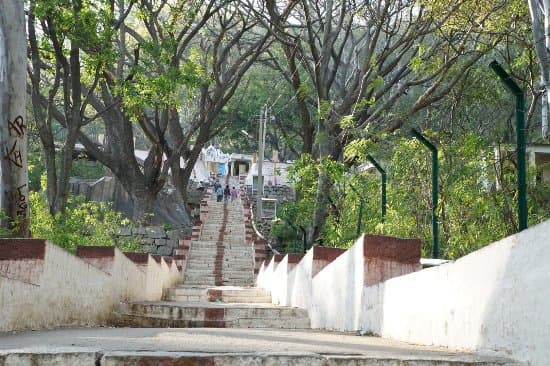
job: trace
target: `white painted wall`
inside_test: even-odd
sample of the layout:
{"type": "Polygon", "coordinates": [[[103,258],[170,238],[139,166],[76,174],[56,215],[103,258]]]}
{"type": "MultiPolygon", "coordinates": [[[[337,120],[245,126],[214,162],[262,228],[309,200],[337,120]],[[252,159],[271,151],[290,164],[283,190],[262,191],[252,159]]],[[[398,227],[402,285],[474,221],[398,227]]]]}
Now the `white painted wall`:
{"type": "Polygon", "coordinates": [[[47,243],[42,272],[35,283],[25,283],[15,280],[3,278],[3,284],[0,289],[0,308],[2,312],[0,319],[0,330],[4,331],[31,328],[51,327],[61,325],[83,325],[95,323],[102,323],[110,316],[114,306],[119,301],[115,294],[110,275],[97,269],[91,265],[55,246],[47,243]]]}
{"type": "Polygon", "coordinates": [[[153,301],[157,300],[162,298],[163,287],[164,283],[164,274],[161,266],[150,254],[148,258],[146,277],[146,284],[145,288],[146,296],[146,300],[153,301]]]}
{"type": "Polygon", "coordinates": [[[113,279],[117,279],[114,282],[116,287],[118,287],[117,292],[122,296],[122,300],[145,300],[143,288],[145,288],[146,274],[125,255],[119,249],[115,248],[115,254],[113,263],[109,273],[113,279]]]}
{"type": "Polygon", "coordinates": [[[359,313],[361,309],[362,294],[364,275],[363,240],[361,236],[352,248],[341,255],[312,278],[313,260],[313,250],[308,251],[301,261],[288,272],[288,259],[286,255],[281,262],[277,263],[272,259],[267,266],[262,265],[257,278],[257,286],[272,290],[272,303],[308,309],[312,328],[323,328],[339,330],[358,330],[359,313]]]}
{"type": "MultiPolygon", "coordinates": [[[[457,349],[465,349],[514,358],[532,366],[546,366],[550,357],[550,220],[522,232],[504,239],[453,262],[391,279],[379,284],[367,287],[363,285],[364,264],[361,240],[312,278],[313,255],[311,251],[288,273],[284,268],[284,261],[277,267],[273,261],[261,267],[257,285],[274,291],[273,302],[308,309],[313,328],[344,330],[364,329],[386,337],[417,344],[436,345],[457,349]]],[[[390,268],[396,264],[388,262],[390,268]]]]}
{"type": "MultiPolygon", "coordinates": [[[[124,256],[124,254],[117,250],[108,274],[79,258],[50,243],[46,243],[45,260],[37,266],[43,269],[32,274],[31,281],[25,281],[0,275],[0,332],[5,331],[74,325],[95,325],[106,324],[113,314],[114,309],[121,300],[161,300],[163,286],[172,286],[179,277],[176,269],[157,263],[149,256],[149,265],[144,272],[135,264],[124,256]]],[[[20,271],[33,270],[36,260],[29,261],[30,268],[24,268],[25,260],[20,260],[20,271]]]]}
{"type": "Polygon", "coordinates": [[[362,292],[364,280],[364,268],[363,241],[361,236],[353,246],[329,264],[312,279],[312,302],[310,315],[312,327],[316,328],[333,329],[343,331],[352,331],[358,329],[359,312],[361,311],[362,292]]]}
{"type": "Polygon", "coordinates": [[[312,282],[313,250],[309,250],[298,264],[293,269],[289,275],[289,282],[288,286],[290,295],[286,305],[307,309],[311,309],[312,291],[312,282]]]}
{"type": "Polygon", "coordinates": [[[273,274],[276,265],[273,257],[271,259],[268,263],[264,262],[261,266],[256,281],[256,286],[264,288],[271,290],[274,285],[273,280],[273,274]]]}
{"type": "Polygon", "coordinates": [[[287,300],[288,274],[288,256],[285,256],[281,261],[274,266],[273,278],[278,280],[272,283],[271,291],[272,295],[272,303],[280,305],[287,305],[287,300]]]}
{"type": "Polygon", "coordinates": [[[457,349],[468,349],[508,356],[535,366],[547,366],[550,358],[550,220],[502,240],[451,263],[389,280],[384,283],[366,288],[363,298],[364,304],[361,321],[369,330],[386,337],[414,343],[439,345],[457,349]]]}

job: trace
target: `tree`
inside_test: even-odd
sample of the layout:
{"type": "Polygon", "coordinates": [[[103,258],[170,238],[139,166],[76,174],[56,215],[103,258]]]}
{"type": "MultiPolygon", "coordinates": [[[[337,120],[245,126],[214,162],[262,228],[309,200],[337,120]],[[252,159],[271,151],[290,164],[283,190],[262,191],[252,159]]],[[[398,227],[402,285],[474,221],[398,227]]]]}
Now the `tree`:
{"type": "Polygon", "coordinates": [[[548,110],[550,103],[550,35],[549,26],[550,28],[550,2],[546,0],[541,1],[535,0],[528,0],[529,7],[532,23],[532,28],[533,40],[539,63],[541,79],[541,82],[544,89],[541,103],[542,107],[542,137],[548,139],[550,135],[548,120],[548,110]]]}
{"type": "Polygon", "coordinates": [[[26,237],[29,235],[29,195],[27,161],[27,134],[25,106],[26,84],[26,50],[24,10],[23,2],[16,0],[7,0],[2,3],[2,10],[0,14],[0,134],[2,151],[0,187],[3,193],[0,199],[0,207],[7,216],[7,225],[14,235],[26,237]]]}
{"type": "Polygon", "coordinates": [[[104,67],[112,60],[112,41],[117,30],[127,13],[123,13],[120,19],[115,19],[112,11],[114,4],[106,1],[98,2],[87,0],[77,0],[41,1],[31,0],[28,14],[29,44],[31,63],[29,70],[30,88],[34,118],[43,147],[47,181],[46,193],[51,214],[64,213],[66,208],[69,194],[69,181],[73,158],[74,148],[82,129],[97,119],[98,115],[90,111],[91,98],[100,81],[104,67]],[[56,141],[54,121],[62,127],[62,146],[59,158],[56,157],[56,141]]]}
{"type": "MultiPolygon", "coordinates": [[[[287,60],[286,74],[300,99],[314,104],[315,115],[304,108],[300,109],[308,113],[307,120],[317,120],[315,130],[310,129],[316,145],[312,153],[319,158],[341,160],[344,147],[349,144],[364,144],[381,134],[398,130],[415,114],[444,98],[463,76],[468,69],[499,41],[501,35],[493,30],[492,19],[505,13],[506,2],[487,2],[459,1],[451,5],[433,1],[424,2],[419,6],[417,1],[386,1],[364,2],[327,0],[322,2],[301,0],[289,11],[280,11],[277,2],[268,2],[270,21],[275,24],[279,39],[291,52],[285,52],[287,60]],[[297,84],[296,76],[303,77],[297,84]]],[[[319,176],[316,204],[309,236],[309,243],[320,238],[330,203],[326,194],[332,185],[329,175],[321,169],[319,176]]],[[[306,120],[303,128],[309,128],[306,120]]]]}

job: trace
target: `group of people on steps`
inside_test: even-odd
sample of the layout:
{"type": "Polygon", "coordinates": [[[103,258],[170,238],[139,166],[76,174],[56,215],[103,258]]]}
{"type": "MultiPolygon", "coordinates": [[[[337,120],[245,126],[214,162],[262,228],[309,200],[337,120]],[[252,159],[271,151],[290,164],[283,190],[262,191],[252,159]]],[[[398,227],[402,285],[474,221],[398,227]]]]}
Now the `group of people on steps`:
{"type": "Polygon", "coordinates": [[[217,180],[214,185],[214,191],[216,195],[217,201],[218,202],[222,202],[222,199],[227,203],[231,197],[231,202],[233,202],[237,199],[238,195],[238,193],[235,187],[229,188],[229,185],[226,185],[225,190],[222,186],[217,180]]]}

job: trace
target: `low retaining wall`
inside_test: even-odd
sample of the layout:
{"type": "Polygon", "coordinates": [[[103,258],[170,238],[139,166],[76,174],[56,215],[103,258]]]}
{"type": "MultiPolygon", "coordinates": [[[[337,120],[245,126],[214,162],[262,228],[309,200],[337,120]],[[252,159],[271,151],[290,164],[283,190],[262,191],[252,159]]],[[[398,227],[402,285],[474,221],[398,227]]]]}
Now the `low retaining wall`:
{"type": "Polygon", "coordinates": [[[531,365],[547,365],[550,358],[550,220],[504,239],[451,263],[387,281],[365,289],[363,300],[365,304],[361,318],[367,329],[382,336],[415,343],[439,345],[459,349],[469,349],[483,352],[503,354],[531,365]]]}
{"type": "Polygon", "coordinates": [[[138,239],[144,252],[158,255],[167,256],[177,255],[176,254],[177,249],[180,244],[180,240],[191,234],[191,227],[172,230],[166,230],[160,226],[151,226],[147,227],[141,227],[124,230],[116,236],[119,238],[133,238],[138,239]]]}
{"type": "Polygon", "coordinates": [[[0,331],[8,331],[65,326],[100,325],[108,324],[118,302],[126,300],[146,300],[157,301],[161,299],[163,289],[174,285],[181,276],[174,263],[167,264],[165,260],[156,261],[147,254],[147,264],[141,265],[136,264],[116,248],[96,247],[79,249],[81,259],[44,240],[38,239],[0,239],[0,331]]]}
{"type": "Polygon", "coordinates": [[[326,247],[325,261],[316,260],[318,248],[311,249],[294,268],[289,268],[289,258],[274,258],[268,263],[263,262],[257,281],[258,285],[273,291],[273,302],[308,309],[313,328],[345,330],[361,330],[402,341],[419,344],[434,345],[514,358],[531,366],[547,366],[550,354],[550,220],[504,239],[453,262],[419,271],[416,249],[408,243],[404,251],[398,241],[368,242],[367,236],[360,238],[353,247],[339,255],[326,247]]]}
{"type": "Polygon", "coordinates": [[[339,249],[314,247],[303,257],[288,255],[283,257],[274,256],[269,263],[262,264],[257,280],[257,285],[272,291],[272,301],[276,304],[301,307],[308,310],[313,328],[322,328],[349,331],[360,329],[359,318],[362,306],[362,296],[365,285],[377,282],[420,269],[420,239],[403,239],[374,235],[364,235],[358,239],[354,246],[346,251],[339,249]]]}

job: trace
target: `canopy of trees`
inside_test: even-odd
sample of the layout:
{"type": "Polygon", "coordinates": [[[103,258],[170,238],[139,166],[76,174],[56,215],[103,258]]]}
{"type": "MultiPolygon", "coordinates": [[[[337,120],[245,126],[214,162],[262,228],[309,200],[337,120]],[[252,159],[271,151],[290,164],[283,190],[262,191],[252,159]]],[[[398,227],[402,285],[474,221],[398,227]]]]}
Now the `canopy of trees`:
{"type": "MultiPolygon", "coordinates": [[[[541,42],[546,8],[537,2],[461,0],[452,3],[435,0],[377,0],[369,2],[349,0],[269,0],[262,2],[243,0],[26,0],[28,40],[28,89],[33,126],[39,139],[45,172],[47,206],[50,214],[65,216],[69,205],[69,178],[73,169],[73,151],[77,143],[83,144],[91,156],[115,175],[134,202],[134,222],[147,223],[155,199],[170,178],[184,204],[191,172],[203,146],[214,139],[235,151],[257,147],[242,134],[256,135],[259,110],[266,103],[274,117],[267,127],[267,145],[281,152],[284,159],[299,159],[293,171],[298,199],[286,207],[278,231],[292,233],[307,247],[315,243],[342,245],[354,234],[359,200],[362,204],[362,230],[429,238],[425,213],[431,211],[425,158],[406,134],[413,127],[426,131],[442,148],[440,217],[447,256],[459,256],[483,242],[514,231],[516,226],[512,200],[515,191],[507,173],[515,160],[506,153],[514,135],[509,95],[486,67],[490,60],[497,58],[526,90],[528,99],[528,139],[538,143],[548,137],[547,97],[540,85],[550,86],[547,43],[541,42]],[[375,212],[376,185],[370,176],[355,172],[354,168],[368,153],[376,156],[389,167],[391,206],[384,224],[375,212]],[[490,160],[496,146],[512,164],[490,160]],[[133,154],[136,148],[148,150],[145,162],[139,162],[133,154]],[[486,224],[493,236],[474,235],[486,224]],[[490,187],[497,181],[499,190],[490,187]]],[[[532,192],[532,221],[546,218],[547,203],[540,184],[532,192]]]]}

